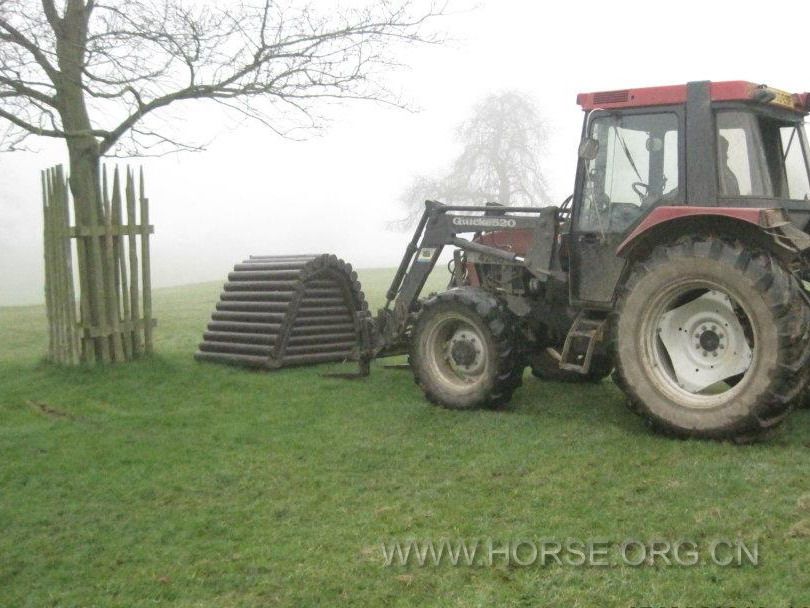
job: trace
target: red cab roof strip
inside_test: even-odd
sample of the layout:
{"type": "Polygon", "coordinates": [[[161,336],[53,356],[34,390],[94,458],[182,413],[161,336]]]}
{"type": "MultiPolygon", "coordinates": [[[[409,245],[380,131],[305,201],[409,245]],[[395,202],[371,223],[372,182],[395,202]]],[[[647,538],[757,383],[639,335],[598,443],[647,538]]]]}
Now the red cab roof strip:
{"type": "MultiPolygon", "coordinates": [[[[687,84],[667,86],[638,88],[578,94],[577,103],[585,110],[685,104],[687,96],[687,84]]],[[[755,101],[762,91],[774,95],[768,102],[806,113],[810,110],[810,93],[791,94],[747,81],[711,82],[711,101],[755,101]]]]}

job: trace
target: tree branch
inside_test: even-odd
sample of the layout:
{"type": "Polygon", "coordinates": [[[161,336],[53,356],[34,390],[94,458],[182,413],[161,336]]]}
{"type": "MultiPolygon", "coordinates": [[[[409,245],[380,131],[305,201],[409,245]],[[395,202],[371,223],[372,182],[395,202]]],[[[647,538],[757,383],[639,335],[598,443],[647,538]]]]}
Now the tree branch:
{"type": "Polygon", "coordinates": [[[52,29],[58,33],[60,32],[63,24],[63,19],[59,17],[58,13],[55,7],[53,0],[42,0],[43,11],[52,29]]]}
{"type": "MultiPolygon", "coordinates": [[[[29,100],[30,114],[21,114],[8,107],[3,111],[16,117],[15,127],[53,137],[96,137],[101,154],[108,154],[129,131],[133,145],[156,139],[177,147],[185,146],[149,125],[140,129],[139,124],[160,109],[190,99],[210,99],[263,124],[286,137],[297,128],[316,129],[327,119],[316,111],[319,100],[373,100],[399,107],[406,105],[382,83],[387,72],[400,66],[393,49],[409,43],[437,43],[437,36],[423,34],[423,24],[445,12],[444,0],[368,0],[369,6],[320,14],[309,8],[267,0],[224,8],[220,4],[172,0],[34,0],[41,4],[41,11],[17,10],[0,18],[0,86],[14,92],[16,98],[29,100]],[[19,78],[2,68],[6,40],[22,50],[6,53],[24,74],[19,78]],[[28,81],[47,80],[38,75],[37,65],[53,83],[54,94],[28,81]],[[57,109],[64,128],[44,129],[55,117],[46,108],[57,109]],[[103,129],[89,128],[107,122],[103,129]]],[[[12,95],[3,95],[13,106],[12,95]]]]}
{"type": "Polygon", "coordinates": [[[0,108],[0,118],[3,118],[20,128],[32,134],[49,137],[60,138],[68,137],[66,133],[62,131],[50,129],[44,129],[27,122],[8,112],[0,108]]]}
{"type": "Polygon", "coordinates": [[[7,33],[0,33],[0,40],[4,40],[15,44],[23,48],[28,51],[53,82],[58,78],[58,71],[50,63],[42,51],[30,40],[8,22],[5,18],[0,17],[0,28],[7,33]]]}
{"type": "Polygon", "coordinates": [[[0,75],[0,84],[4,84],[12,88],[17,94],[29,97],[58,110],[58,106],[55,98],[27,86],[21,81],[17,80],[13,80],[0,75]]]}

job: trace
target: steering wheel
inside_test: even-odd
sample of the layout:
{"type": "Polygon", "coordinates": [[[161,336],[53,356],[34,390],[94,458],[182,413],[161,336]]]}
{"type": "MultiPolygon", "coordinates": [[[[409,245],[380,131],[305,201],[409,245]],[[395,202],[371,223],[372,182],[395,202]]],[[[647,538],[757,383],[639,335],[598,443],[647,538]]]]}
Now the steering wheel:
{"type": "Polygon", "coordinates": [[[650,188],[648,184],[641,182],[632,183],[632,187],[633,191],[637,194],[643,203],[648,197],[650,192],[650,188]]]}

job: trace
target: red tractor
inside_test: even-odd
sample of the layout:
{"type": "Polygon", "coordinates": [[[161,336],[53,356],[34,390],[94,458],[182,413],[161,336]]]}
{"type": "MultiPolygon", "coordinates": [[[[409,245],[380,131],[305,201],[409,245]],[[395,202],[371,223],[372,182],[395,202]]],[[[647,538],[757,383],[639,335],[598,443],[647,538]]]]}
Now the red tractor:
{"type": "Polygon", "coordinates": [[[529,364],[537,377],[592,381],[612,375],[633,409],[659,429],[682,436],[709,438],[751,438],[779,424],[799,399],[810,374],[810,298],[805,280],[810,278],[810,151],[802,120],[810,111],[810,97],[745,82],[695,82],[685,85],[580,94],[577,101],[585,113],[573,195],[560,207],[531,208],[449,206],[430,201],[390,288],[387,304],[374,323],[368,357],[408,352],[416,380],[431,402],[451,408],[494,407],[507,403],[529,364]],[[426,279],[445,246],[455,246],[448,291],[419,300],[426,279]]]}
{"type": "Polygon", "coordinates": [[[659,429],[685,437],[750,439],[778,425],[802,397],[810,370],[810,154],[802,119],[810,112],[810,97],[745,82],[695,82],[684,85],[581,94],[578,100],[585,113],[573,196],[559,207],[450,206],[429,201],[388,292],[386,305],[372,321],[352,268],[333,256],[256,257],[235,266],[196,357],[265,368],[356,358],[366,373],[371,358],[408,352],[415,379],[430,401],[450,408],[497,407],[508,402],[528,367],[540,378],[595,381],[612,374],[633,409],[659,429]],[[454,247],[450,284],[445,292],[420,300],[425,282],[445,247],[454,247]]]}

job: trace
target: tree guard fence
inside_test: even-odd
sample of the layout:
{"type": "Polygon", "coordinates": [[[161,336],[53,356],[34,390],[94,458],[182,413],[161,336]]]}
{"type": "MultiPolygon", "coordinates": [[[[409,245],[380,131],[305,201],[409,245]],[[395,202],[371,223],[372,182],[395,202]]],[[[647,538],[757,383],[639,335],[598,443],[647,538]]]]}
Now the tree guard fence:
{"type": "Polygon", "coordinates": [[[74,365],[81,362],[102,363],[127,361],[152,352],[155,321],[152,317],[151,292],[150,236],[155,230],[149,223],[149,200],[145,197],[143,171],[136,180],[134,172],[127,168],[123,185],[116,167],[110,188],[105,168],[100,186],[100,203],[79,214],[69,193],[68,182],[61,164],[42,172],[44,227],[45,290],[49,335],[48,359],[56,363],[74,365]],[[74,280],[74,267],[78,276],[74,280]],[[90,218],[81,222],[80,217],[90,218]]]}

